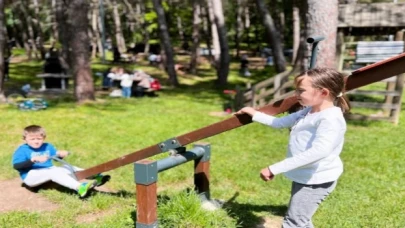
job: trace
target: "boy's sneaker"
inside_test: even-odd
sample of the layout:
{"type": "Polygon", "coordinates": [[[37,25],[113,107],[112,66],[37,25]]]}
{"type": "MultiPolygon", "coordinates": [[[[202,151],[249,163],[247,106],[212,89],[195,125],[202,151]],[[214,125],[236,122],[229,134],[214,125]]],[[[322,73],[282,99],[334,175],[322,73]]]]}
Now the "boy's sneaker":
{"type": "Polygon", "coordinates": [[[98,187],[103,185],[110,180],[111,176],[110,175],[106,175],[98,174],[93,178],[96,180],[96,186],[98,187]]]}
{"type": "Polygon", "coordinates": [[[83,183],[79,186],[77,191],[81,199],[82,198],[83,198],[87,196],[90,190],[94,188],[96,186],[97,182],[98,181],[93,181],[89,182],[85,182],[83,183]]]}

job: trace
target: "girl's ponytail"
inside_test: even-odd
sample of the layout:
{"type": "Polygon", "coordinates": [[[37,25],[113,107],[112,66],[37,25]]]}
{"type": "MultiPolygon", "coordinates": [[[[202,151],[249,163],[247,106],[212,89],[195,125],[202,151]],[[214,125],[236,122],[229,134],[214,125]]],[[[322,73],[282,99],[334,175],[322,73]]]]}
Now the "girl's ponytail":
{"type": "Polygon", "coordinates": [[[335,102],[337,107],[340,107],[343,113],[347,113],[349,112],[351,107],[348,99],[343,94],[342,96],[336,97],[336,102],[335,102]]]}

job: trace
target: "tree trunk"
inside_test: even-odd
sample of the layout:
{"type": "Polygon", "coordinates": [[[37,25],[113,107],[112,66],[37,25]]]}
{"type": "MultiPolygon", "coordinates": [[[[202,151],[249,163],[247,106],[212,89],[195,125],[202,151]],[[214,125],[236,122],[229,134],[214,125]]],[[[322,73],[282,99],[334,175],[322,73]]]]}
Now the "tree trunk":
{"type": "Polygon", "coordinates": [[[317,57],[316,66],[325,67],[336,68],[336,55],[335,57],[336,49],[336,43],[338,20],[338,0],[308,0],[308,9],[306,13],[307,17],[307,26],[308,36],[324,36],[325,40],[321,41],[319,44],[319,52],[317,57]]]}
{"type": "Polygon", "coordinates": [[[264,26],[265,26],[269,44],[272,49],[273,58],[274,58],[276,72],[280,73],[286,70],[286,63],[282,48],[282,41],[280,38],[279,32],[276,29],[274,25],[273,20],[268,10],[267,9],[263,0],[256,0],[257,6],[259,9],[262,19],[264,26]]]}
{"type": "Polygon", "coordinates": [[[52,0],[51,5],[51,11],[52,17],[51,15],[52,21],[52,35],[54,40],[52,41],[57,42],[59,40],[58,29],[58,21],[56,19],[56,1],[58,0],[52,0]]]}
{"type": "Polygon", "coordinates": [[[38,45],[39,50],[41,55],[41,59],[45,59],[45,55],[46,53],[43,42],[44,42],[44,37],[42,29],[43,26],[41,24],[39,7],[38,2],[38,0],[33,0],[34,9],[35,15],[34,13],[35,18],[32,19],[37,31],[38,45]]]}
{"type": "Polygon", "coordinates": [[[184,31],[181,17],[178,14],[177,19],[177,25],[179,36],[181,42],[179,42],[183,45],[185,41],[184,36],[184,31]]]}
{"type": "Polygon", "coordinates": [[[149,50],[150,46],[149,43],[150,35],[148,29],[147,30],[148,25],[145,19],[144,19],[146,11],[146,7],[144,3],[145,2],[139,1],[139,9],[141,17],[141,21],[143,32],[144,37],[144,41],[143,41],[145,45],[144,52],[144,54],[147,56],[149,54],[149,50]]]}
{"type": "MultiPolygon", "coordinates": [[[[58,26],[58,32],[59,42],[60,42],[62,46],[62,50],[57,50],[61,52],[60,53],[59,58],[61,62],[63,68],[65,69],[69,72],[71,69],[69,45],[70,35],[71,33],[68,22],[67,23],[68,18],[67,11],[68,5],[66,5],[71,3],[65,3],[65,1],[63,0],[56,0],[56,9],[55,11],[56,15],[55,15],[58,26]]],[[[86,50],[88,49],[87,47],[86,50]]]]}
{"type": "Polygon", "coordinates": [[[154,7],[155,10],[157,15],[160,33],[160,37],[161,43],[163,46],[165,54],[165,60],[166,64],[165,67],[167,72],[169,76],[169,80],[172,86],[178,86],[179,84],[174,66],[174,57],[173,50],[171,45],[171,41],[166,21],[164,9],[163,8],[160,0],[152,0],[154,7]]]}
{"type": "Polygon", "coordinates": [[[71,49],[71,53],[72,73],[74,80],[74,92],[76,100],[81,103],[87,100],[95,100],[93,79],[90,66],[89,51],[88,25],[89,25],[88,17],[87,16],[89,8],[89,4],[87,1],[77,0],[73,0],[69,3],[68,12],[68,21],[71,33],[75,35],[70,36],[69,42],[71,49]]]}
{"type": "Polygon", "coordinates": [[[236,19],[236,26],[235,43],[236,53],[236,57],[239,57],[240,55],[240,44],[242,36],[243,30],[243,26],[244,26],[242,18],[244,7],[244,1],[242,0],[237,0],[236,19]]]}
{"type": "Polygon", "coordinates": [[[40,58],[39,57],[38,54],[38,50],[35,37],[34,30],[32,23],[32,17],[28,11],[26,7],[27,6],[29,2],[25,0],[20,0],[20,8],[26,22],[27,29],[30,42],[29,42],[31,46],[34,53],[36,59],[40,58]]]}
{"type": "Polygon", "coordinates": [[[193,25],[192,40],[193,40],[191,52],[190,68],[190,72],[193,74],[197,74],[197,68],[199,52],[198,53],[199,49],[200,38],[199,33],[201,21],[201,8],[199,0],[194,0],[193,3],[193,25]]]}
{"type": "Polygon", "coordinates": [[[3,103],[7,100],[5,98],[4,83],[5,75],[4,73],[5,69],[4,52],[6,44],[6,36],[5,15],[4,10],[5,0],[0,0],[0,102],[3,103]]]}
{"type": "Polygon", "coordinates": [[[218,35],[220,46],[220,64],[218,70],[217,68],[218,81],[218,85],[221,86],[226,86],[227,84],[227,80],[229,72],[230,57],[229,53],[229,49],[227,37],[227,31],[224,19],[222,4],[222,2],[217,0],[212,0],[213,10],[214,13],[216,26],[218,31],[218,35]]]}
{"type": "Polygon", "coordinates": [[[292,62],[293,64],[296,60],[299,46],[300,40],[300,24],[299,9],[298,7],[294,5],[293,8],[293,47],[293,51],[292,62]]]}
{"type": "Polygon", "coordinates": [[[246,31],[247,37],[246,35],[247,41],[248,50],[249,49],[251,49],[250,31],[251,24],[250,11],[250,9],[249,4],[248,2],[244,8],[244,27],[246,31]]]}
{"type": "Polygon", "coordinates": [[[211,26],[211,34],[214,53],[210,53],[214,58],[215,70],[216,68],[217,72],[220,64],[220,52],[221,52],[220,48],[220,44],[218,31],[217,26],[215,20],[215,16],[213,7],[213,1],[211,0],[207,0],[207,8],[209,19],[211,26]]]}
{"type": "Polygon", "coordinates": [[[212,30],[208,27],[210,27],[210,22],[209,17],[208,8],[201,5],[201,10],[203,21],[203,35],[208,51],[208,55],[207,59],[209,60],[211,68],[214,65],[216,69],[215,63],[215,59],[211,50],[212,50],[211,44],[212,30]]]}
{"type": "Polygon", "coordinates": [[[98,4],[99,0],[93,0],[92,7],[92,19],[91,23],[92,22],[91,26],[92,26],[93,37],[92,42],[92,55],[91,53],[92,58],[95,58],[97,54],[97,49],[98,49],[100,53],[102,50],[102,44],[100,36],[100,31],[98,26],[99,16],[99,6],[98,4]]]}
{"type": "Polygon", "coordinates": [[[26,29],[24,28],[26,27],[23,19],[25,17],[24,16],[21,10],[18,3],[14,2],[11,8],[13,15],[16,15],[21,23],[16,23],[17,32],[21,35],[21,41],[27,54],[28,60],[32,60],[32,51],[28,41],[29,39],[28,33],[26,29]]]}
{"type": "MultiPolygon", "coordinates": [[[[131,3],[127,0],[122,0],[122,1],[126,7],[128,11],[128,13],[126,13],[128,27],[131,34],[133,34],[135,32],[136,16],[136,15],[140,15],[136,13],[135,12],[131,3]]],[[[134,42],[134,38],[133,39],[132,37],[131,42],[134,42]]]]}
{"type": "Polygon", "coordinates": [[[115,28],[116,44],[120,53],[125,53],[126,51],[126,46],[125,41],[122,30],[121,25],[121,21],[118,9],[118,5],[116,1],[117,0],[112,0],[113,14],[113,16],[115,28]]]}

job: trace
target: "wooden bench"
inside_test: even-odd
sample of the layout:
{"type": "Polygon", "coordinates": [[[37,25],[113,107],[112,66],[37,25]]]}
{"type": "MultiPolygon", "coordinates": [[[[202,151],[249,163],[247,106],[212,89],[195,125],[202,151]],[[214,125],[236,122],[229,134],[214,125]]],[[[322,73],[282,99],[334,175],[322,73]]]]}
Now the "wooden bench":
{"type": "Polygon", "coordinates": [[[371,42],[365,41],[359,41],[356,48],[356,58],[355,62],[358,63],[366,64],[378,62],[389,58],[397,55],[404,52],[404,41],[375,41],[371,42]]]}
{"type": "Polygon", "coordinates": [[[68,82],[68,81],[71,77],[72,76],[61,73],[41,73],[43,74],[38,74],[35,76],[42,79],[41,83],[41,87],[40,90],[44,90],[52,88],[55,88],[64,90],[67,88],[68,82]]]}

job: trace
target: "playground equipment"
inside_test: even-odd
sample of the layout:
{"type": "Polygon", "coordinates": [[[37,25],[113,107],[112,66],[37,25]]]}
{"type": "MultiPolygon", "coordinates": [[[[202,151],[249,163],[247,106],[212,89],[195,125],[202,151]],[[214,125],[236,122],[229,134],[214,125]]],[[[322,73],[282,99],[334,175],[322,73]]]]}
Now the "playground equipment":
{"type": "MultiPolygon", "coordinates": [[[[160,161],[154,162],[146,160],[138,162],[137,161],[168,151],[173,150],[179,151],[181,147],[200,140],[249,124],[253,121],[249,115],[246,114],[242,115],[238,115],[182,135],[167,140],[132,153],[107,162],[75,173],[78,180],[115,169],[128,164],[136,162],[135,167],[135,177],[137,196],[137,227],[157,227],[156,214],[157,203],[156,188],[157,173],[161,171],[183,163],[190,160],[197,160],[194,173],[195,183],[200,193],[204,193],[205,197],[209,200],[209,149],[205,150],[204,155],[202,155],[201,148],[194,148],[191,156],[184,156],[180,159],[170,157],[160,161]]],[[[352,90],[405,72],[405,53],[394,57],[359,69],[353,72],[350,76],[345,78],[346,84],[346,91],[352,90]]],[[[299,104],[295,95],[294,95],[270,104],[258,109],[260,111],[272,115],[276,115],[285,112],[299,104]]]]}
{"type": "Polygon", "coordinates": [[[209,200],[209,163],[211,150],[209,144],[201,144],[203,143],[194,145],[194,148],[189,151],[186,151],[185,147],[173,148],[174,154],[166,158],[157,161],[143,160],[135,163],[134,167],[136,187],[137,218],[136,227],[141,227],[145,228],[153,227],[157,227],[157,185],[158,173],[169,169],[192,160],[194,160],[194,181],[195,189],[203,201],[209,200]]]}
{"type": "MultiPolygon", "coordinates": [[[[248,114],[243,115],[233,116],[227,119],[196,130],[167,140],[121,157],[87,169],[75,173],[78,179],[82,179],[100,173],[115,169],[120,167],[167,151],[171,148],[178,148],[203,139],[231,130],[248,124],[252,122],[251,118],[248,114]]],[[[405,53],[388,59],[359,69],[353,72],[350,76],[346,77],[346,91],[352,90],[405,72],[405,53]]],[[[285,99],[277,101],[265,106],[257,110],[272,115],[276,115],[285,112],[298,103],[296,98],[294,95],[285,99]]]]}

